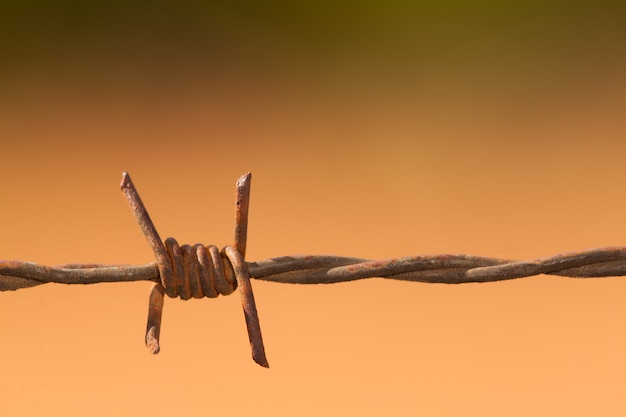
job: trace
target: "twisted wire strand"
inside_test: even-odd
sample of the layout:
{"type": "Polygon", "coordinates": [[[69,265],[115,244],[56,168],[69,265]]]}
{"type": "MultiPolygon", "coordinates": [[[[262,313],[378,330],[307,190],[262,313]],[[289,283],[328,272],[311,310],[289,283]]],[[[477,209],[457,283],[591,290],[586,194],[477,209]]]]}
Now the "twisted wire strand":
{"type": "Polygon", "coordinates": [[[626,275],[626,247],[607,247],[564,253],[528,261],[455,254],[424,255],[378,260],[328,255],[306,255],[284,256],[253,262],[245,262],[250,184],[250,173],[243,176],[237,181],[237,191],[234,244],[224,247],[221,251],[214,245],[180,245],[173,237],[162,241],[128,174],[124,172],[121,188],[139,225],[155,255],[156,261],[145,265],[112,265],[79,263],[50,266],[13,260],[0,261],[0,291],[16,290],[48,283],[73,284],[90,284],[108,282],[150,281],[154,283],[150,293],[145,343],[151,352],[158,353],[164,295],[184,300],[230,294],[238,288],[242,301],[242,305],[254,360],[262,366],[268,367],[250,278],[273,282],[299,284],[329,284],[377,277],[381,278],[416,282],[453,284],[493,282],[528,277],[543,274],[577,278],[590,278],[626,275]]]}
{"type": "MultiPolygon", "coordinates": [[[[448,254],[414,256],[381,260],[375,260],[327,255],[299,255],[278,257],[246,263],[251,279],[280,283],[299,284],[330,284],[372,278],[391,279],[427,283],[457,284],[494,282],[534,276],[542,274],[575,278],[594,278],[626,275],[626,247],[607,247],[560,254],[528,261],[521,261],[477,256],[448,254]]],[[[156,263],[137,265],[69,264],[49,266],[12,260],[0,262],[0,291],[14,290],[31,287],[47,283],[72,284],[93,284],[107,282],[125,282],[142,281],[161,282],[161,277],[156,263]]],[[[213,273],[234,274],[230,261],[221,269],[216,267],[213,273]]],[[[216,283],[214,292],[225,295],[233,285],[226,277],[215,280],[232,286],[227,290],[219,290],[216,283]]],[[[205,297],[215,297],[214,293],[203,289],[205,297]]],[[[216,246],[209,245],[203,253],[216,246]]],[[[224,263],[221,252],[218,258],[224,263]]]]}

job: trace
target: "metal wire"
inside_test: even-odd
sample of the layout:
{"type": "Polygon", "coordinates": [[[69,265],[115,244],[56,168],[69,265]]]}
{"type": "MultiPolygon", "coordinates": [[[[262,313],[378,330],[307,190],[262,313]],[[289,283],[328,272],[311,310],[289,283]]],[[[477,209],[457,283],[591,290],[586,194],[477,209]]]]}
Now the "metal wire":
{"type": "Polygon", "coordinates": [[[220,250],[214,245],[180,245],[173,237],[162,241],[128,174],[123,172],[121,188],[139,225],[155,255],[156,261],[145,265],[68,264],[56,266],[48,266],[14,260],[0,261],[0,291],[15,290],[48,283],[73,284],[91,284],[105,282],[151,281],[155,283],[150,292],[148,320],[145,341],[147,347],[153,354],[160,351],[159,335],[165,294],[172,298],[190,299],[232,294],[235,289],[239,290],[254,361],[265,367],[269,367],[264,348],[257,311],[250,279],[297,284],[328,284],[376,277],[416,282],[453,284],[494,282],[544,274],[578,278],[590,278],[626,275],[626,247],[609,247],[566,253],[528,261],[520,261],[476,256],[447,254],[414,256],[381,260],[375,260],[327,255],[307,255],[286,256],[254,262],[244,261],[246,243],[251,174],[246,174],[237,181],[237,191],[234,244],[220,250]]]}

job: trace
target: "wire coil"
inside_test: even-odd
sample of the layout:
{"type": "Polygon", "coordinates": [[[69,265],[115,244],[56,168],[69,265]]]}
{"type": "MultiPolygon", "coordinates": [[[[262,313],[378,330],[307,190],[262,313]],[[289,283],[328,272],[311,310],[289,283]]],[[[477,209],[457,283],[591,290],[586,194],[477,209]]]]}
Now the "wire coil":
{"type": "Polygon", "coordinates": [[[231,262],[226,254],[213,245],[205,246],[201,244],[196,244],[192,246],[187,244],[180,246],[176,239],[169,237],[164,242],[171,268],[160,269],[161,282],[168,296],[173,298],[180,297],[183,301],[192,298],[214,298],[220,295],[230,295],[237,287],[237,283],[231,262]]]}

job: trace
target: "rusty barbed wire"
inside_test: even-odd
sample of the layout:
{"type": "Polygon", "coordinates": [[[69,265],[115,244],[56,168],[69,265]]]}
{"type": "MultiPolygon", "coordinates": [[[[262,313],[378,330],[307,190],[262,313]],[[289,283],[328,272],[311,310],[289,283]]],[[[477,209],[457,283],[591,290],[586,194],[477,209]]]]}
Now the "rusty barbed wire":
{"type": "Polygon", "coordinates": [[[112,265],[79,263],[50,266],[14,260],[0,261],[0,291],[17,290],[47,283],[74,284],[92,284],[106,282],[150,281],[154,283],[150,293],[145,343],[150,352],[156,354],[161,350],[159,342],[164,296],[186,300],[192,298],[212,298],[239,290],[254,361],[264,367],[269,367],[266,356],[250,279],[297,284],[328,284],[376,277],[416,282],[453,284],[494,282],[545,274],[576,278],[590,278],[626,275],[626,247],[608,247],[560,254],[528,261],[453,254],[425,255],[379,260],[375,260],[327,255],[300,255],[279,257],[253,262],[245,262],[251,177],[249,172],[238,179],[236,189],[235,232],[234,244],[225,246],[221,251],[214,245],[180,245],[173,237],[162,241],[129,175],[125,172],[120,186],[140,227],[155,255],[155,262],[144,265],[112,265]]]}

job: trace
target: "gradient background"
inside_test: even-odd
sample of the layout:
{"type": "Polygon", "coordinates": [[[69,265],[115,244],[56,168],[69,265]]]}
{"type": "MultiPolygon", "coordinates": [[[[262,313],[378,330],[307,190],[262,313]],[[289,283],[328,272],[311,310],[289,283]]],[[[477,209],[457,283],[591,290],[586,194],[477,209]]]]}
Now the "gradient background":
{"type": "MultiPolygon", "coordinates": [[[[0,256],[48,264],[74,262],[149,263],[153,257],[118,188],[122,171],[129,170],[162,236],[175,236],[181,243],[230,244],[233,238],[234,184],[242,173],[253,171],[247,260],[302,253],[386,258],[413,254],[456,253],[523,259],[594,247],[626,244],[626,140],[626,8],[623,2],[517,1],[373,1],[233,2],[0,1],[0,140],[2,144],[0,226],[0,256]]],[[[166,300],[160,354],[152,357],[143,345],[149,283],[50,286],[0,293],[0,414],[8,416],[250,416],[413,416],[626,416],[626,279],[579,280],[542,276],[508,282],[454,286],[373,280],[325,286],[294,286],[253,281],[270,367],[269,371],[253,364],[238,296],[207,300],[166,300]]]]}

